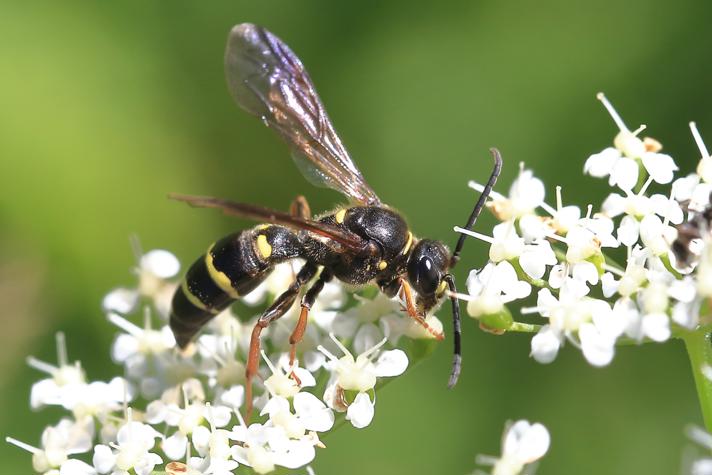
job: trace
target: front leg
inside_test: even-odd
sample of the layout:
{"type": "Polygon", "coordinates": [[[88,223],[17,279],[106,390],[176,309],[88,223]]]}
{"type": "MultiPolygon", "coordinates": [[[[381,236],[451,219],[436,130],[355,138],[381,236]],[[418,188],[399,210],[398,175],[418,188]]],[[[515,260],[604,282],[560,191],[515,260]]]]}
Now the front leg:
{"type": "Polygon", "coordinates": [[[427,331],[437,340],[444,340],[444,333],[434,330],[425,320],[424,316],[418,313],[412,293],[412,288],[406,279],[400,276],[397,281],[400,286],[399,296],[405,301],[405,307],[406,313],[427,331]]]}

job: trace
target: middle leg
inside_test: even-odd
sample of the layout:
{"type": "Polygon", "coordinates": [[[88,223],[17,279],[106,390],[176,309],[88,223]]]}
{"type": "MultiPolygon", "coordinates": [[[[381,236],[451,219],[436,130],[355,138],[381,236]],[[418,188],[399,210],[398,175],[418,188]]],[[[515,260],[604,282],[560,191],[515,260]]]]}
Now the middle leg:
{"type": "Polygon", "coordinates": [[[307,262],[298,273],[295,280],[286,291],[281,294],[264,312],[260,317],[254,327],[251,336],[245,375],[246,382],[246,421],[250,420],[252,408],[252,379],[256,375],[259,366],[260,350],[260,337],[262,330],[281,317],[290,309],[301,289],[317,272],[317,266],[307,262]]]}

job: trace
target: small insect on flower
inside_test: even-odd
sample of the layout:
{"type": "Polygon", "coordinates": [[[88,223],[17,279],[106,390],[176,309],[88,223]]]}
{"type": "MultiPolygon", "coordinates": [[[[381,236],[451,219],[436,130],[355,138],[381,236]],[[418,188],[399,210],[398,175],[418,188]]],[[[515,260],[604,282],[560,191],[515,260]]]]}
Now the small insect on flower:
{"type": "MultiPolygon", "coordinates": [[[[263,330],[286,313],[312,279],[317,279],[301,297],[301,314],[289,340],[291,345],[290,366],[295,360],[296,345],[304,336],[310,310],[325,285],[334,278],[350,285],[376,284],[388,297],[401,296],[409,317],[434,334],[425,318],[449,295],[446,291],[456,292],[454,277],[449,272],[457,262],[464,243],[464,236],[460,237],[452,253],[439,241],[416,238],[401,215],[382,202],[368,184],[341,143],[302,63],[286,44],[266,29],[250,24],[234,26],[229,35],[225,57],[226,74],[229,90],[238,105],[278,132],[291,148],[293,159],[310,182],[337,190],[350,200],[350,205],[313,218],[308,205],[302,196],[295,199],[288,213],[253,205],[209,197],[174,195],[170,197],[194,206],[220,209],[226,214],[265,223],[227,236],[213,244],[188,270],[182,285],[174,294],[170,323],[179,347],[185,348],[207,322],[238,299],[247,296],[268,278],[278,264],[300,258],[305,261],[288,287],[259,318],[252,332],[245,373],[247,414],[251,411],[252,397],[251,383],[258,370],[260,355],[260,336],[263,330]]],[[[460,374],[460,321],[458,300],[450,295],[454,329],[454,357],[449,382],[451,388],[460,374]]],[[[501,170],[501,156],[492,148],[495,166],[464,228],[472,228],[501,170]]]]}

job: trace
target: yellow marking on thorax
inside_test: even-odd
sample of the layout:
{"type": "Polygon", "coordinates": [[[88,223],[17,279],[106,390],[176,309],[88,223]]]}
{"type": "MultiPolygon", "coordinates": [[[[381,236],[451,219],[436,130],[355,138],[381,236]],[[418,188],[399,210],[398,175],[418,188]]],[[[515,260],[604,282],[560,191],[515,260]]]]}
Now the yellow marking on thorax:
{"type": "Polygon", "coordinates": [[[232,285],[230,278],[223,272],[216,268],[213,261],[212,250],[214,245],[211,245],[205,257],[205,263],[209,274],[214,283],[224,292],[234,299],[239,299],[239,294],[232,285]]]}
{"type": "Polygon", "coordinates": [[[387,267],[387,262],[383,260],[381,260],[378,264],[378,269],[382,271],[383,270],[387,267]]]}
{"type": "Polygon", "coordinates": [[[440,296],[441,295],[443,294],[446,289],[447,283],[444,279],[439,285],[436,291],[436,295],[440,296]]]}
{"type": "Polygon", "coordinates": [[[194,306],[202,310],[213,314],[217,313],[215,310],[209,307],[205,304],[196,296],[191,292],[188,286],[188,281],[184,279],[182,285],[181,283],[181,288],[187,300],[194,306]]]}
{"type": "Polygon", "coordinates": [[[336,223],[341,224],[342,224],[345,218],[345,215],[347,211],[346,209],[342,209],[335,214],[335,219],[336,223]]]}
{"type": "Polygon", "coordinates": [[[257,236],[256,242],[257,248],[259,252],[263,259],[266,259],[270,257],[272,252],[272,247],[269,243],[265,234],[261,234],[257,236]]]}
{"type": "Polygon", "coordinates": [[[256,230],[257,230],[261,231],[266,229],[270,227],[272,225],[268,224],[261,224],[257,226],[256,225],[256,230]]]}
{"type": "Polygon", "coordinates": [[[406,255],[409,251],[413,241],[413,236],[411,232],[408,232],[408,238],[406,243],[401,254],[406,255]]]}

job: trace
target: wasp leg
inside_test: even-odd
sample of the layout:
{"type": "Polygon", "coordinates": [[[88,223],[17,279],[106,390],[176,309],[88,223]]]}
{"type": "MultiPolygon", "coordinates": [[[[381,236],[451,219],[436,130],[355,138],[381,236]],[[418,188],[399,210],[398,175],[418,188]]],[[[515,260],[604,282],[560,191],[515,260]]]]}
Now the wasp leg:
{"type": "Polygon", "coordinates": [[[402,296],[406,304],[406,313],[438,340],[444,340],[444,334],[435,330],[425,321],[424,317],[419,314],[415,305],[410,284],[402,277],[397,280],[400,283],[402,296]]]}
{"type": "Polygon", "coordinates": [[[310,207],[306,199],[303,195],[298,195],[292,202],[290,205],[290,214],[294,216],[300,217],[304,219],[311,219],[311,214],[310,207]]]}
{"type": "Polygon", "coordinates": [[[246,421],[250,421],[252,409],[252,379],[257,373],[259,365],[260,351],[260,336],[263,329],[270,325],[269,324],[283,316],[293,304],[303,285],[307,283],[317,273],[317,267],[307,262],[298,273],[295,280],[286,291],[281,294],[273,303],[260,317],[254,327],[251,336],[245,375],[246,379],[246,421]]]}
{"type": "MultiPolygon", "coordinates": [[[[302,299],[299,319],[290,337],[289,342],[291,346],[290,351],[290,357],[289,361],[290,367],[293,366],[296,358],[296,346],[303,338],[306,328],[308,320],[308,314],[316,299],[319,294],[323,289],[325,284],[332,280],[333,275],[329,270],[323,270],[318,279],[307,292],[302,299]]],[[[292,376],[300,385],[301,383],[293,372],[292,376]]]]}

